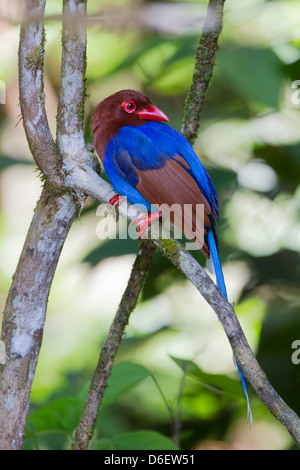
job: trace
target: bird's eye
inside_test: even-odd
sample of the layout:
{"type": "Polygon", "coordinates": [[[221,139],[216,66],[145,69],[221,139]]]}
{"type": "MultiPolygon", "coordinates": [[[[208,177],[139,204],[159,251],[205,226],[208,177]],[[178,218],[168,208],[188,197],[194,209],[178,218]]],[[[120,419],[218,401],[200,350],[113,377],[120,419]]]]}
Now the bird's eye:
{"type": "Polygon", "coordinates": [[[128,102],[124,102],[123,101],[122,106],[127,113],[134,113],[136,110],[136,105],[134,101],[126,101],[128,102]]]}

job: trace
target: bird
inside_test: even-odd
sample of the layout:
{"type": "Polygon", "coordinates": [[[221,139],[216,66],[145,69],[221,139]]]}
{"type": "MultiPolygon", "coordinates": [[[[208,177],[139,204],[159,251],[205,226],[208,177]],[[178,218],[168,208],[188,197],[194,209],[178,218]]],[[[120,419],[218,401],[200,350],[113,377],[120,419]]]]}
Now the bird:
{"type": "MultiPolygon", "coordinates": [[[[109,202],[116,207],[123,196],[131,204],[145,206],[149,214],[141,218],[143,230],[157,218],[164,216],[169,217],[174,224],[178,224],[187,238],[190,238],[201,251],[213,267],[217,284],[224,297],[228,300],[227,292],[219,255],[219,243],[215,224],[219,221],[219,208],[217,192],[208,173],[191,145],[184,136],[170,126],[168,116],[160,109],[143,93],[135,90],[125,89],[108,96],[99,103],[92,114],[90,126],[95,148],[116,194],[109,202]],[[179,211],[171,213],[161,207],[169,207],[175,204],[179,211]],[[197,214],[197,204],[203,208],[201,215],[197,214]],[[185,210],[188,205],[189,211],[185,210]]],[[[247,415],[251,427],[252,415],[246,382],[239,364],[235,360],[247,402],[247,415]]]]}

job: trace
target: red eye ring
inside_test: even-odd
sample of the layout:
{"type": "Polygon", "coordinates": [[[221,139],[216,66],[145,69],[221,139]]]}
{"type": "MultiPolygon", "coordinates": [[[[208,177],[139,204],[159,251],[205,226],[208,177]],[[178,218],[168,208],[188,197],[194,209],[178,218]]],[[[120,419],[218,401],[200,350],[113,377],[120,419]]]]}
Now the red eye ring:
{"type": "Polygon", "coordinates": [[[134,101],[124,101],[122,104],[122,106],[126,112],[131,114],[135,112],[136,110],[136,105],[134,101]]]}

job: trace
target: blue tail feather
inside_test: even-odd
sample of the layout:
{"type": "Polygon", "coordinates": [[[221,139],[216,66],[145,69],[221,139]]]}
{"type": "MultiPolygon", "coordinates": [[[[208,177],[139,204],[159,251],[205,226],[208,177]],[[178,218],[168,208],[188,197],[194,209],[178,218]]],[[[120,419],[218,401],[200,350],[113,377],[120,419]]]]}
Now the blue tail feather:
{"type": "MultiPolygon", "coordinates": [[[[210,229],[207,234],[210,251],[211,258],[215,273],[216,277],[217,284],[224,297],[228,300],[227,292],[226,288],[218,251],[214,235],[212,229],[210,229]]],[[[234,361],[239,373],[242,385],[247,402],[247,420],[249,420],[250,428],[252,424],[252,415],[246,382],[244,376],[240,367],[234,356],[234,361]]]]}

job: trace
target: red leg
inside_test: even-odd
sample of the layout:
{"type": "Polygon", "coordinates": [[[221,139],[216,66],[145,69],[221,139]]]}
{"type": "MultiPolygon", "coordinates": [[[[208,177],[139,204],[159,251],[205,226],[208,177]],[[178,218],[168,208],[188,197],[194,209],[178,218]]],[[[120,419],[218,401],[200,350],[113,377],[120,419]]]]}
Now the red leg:
{"type": "Polygon", "coordinates": [[[118,194],[116,194],[109,200],[109,204],[113,206],[116,210],[124,201],[124,198],[118,194]]]}
{"type": "Polygon", "coordinates": [[[162,213],[160,212],[155,212],[145,215],[142,216],[134,220],[135,223],[137,223],[138,229],[138,233],[139,237],[141,237],[147,228],[157,219],[162,217],[162,213]]]}

